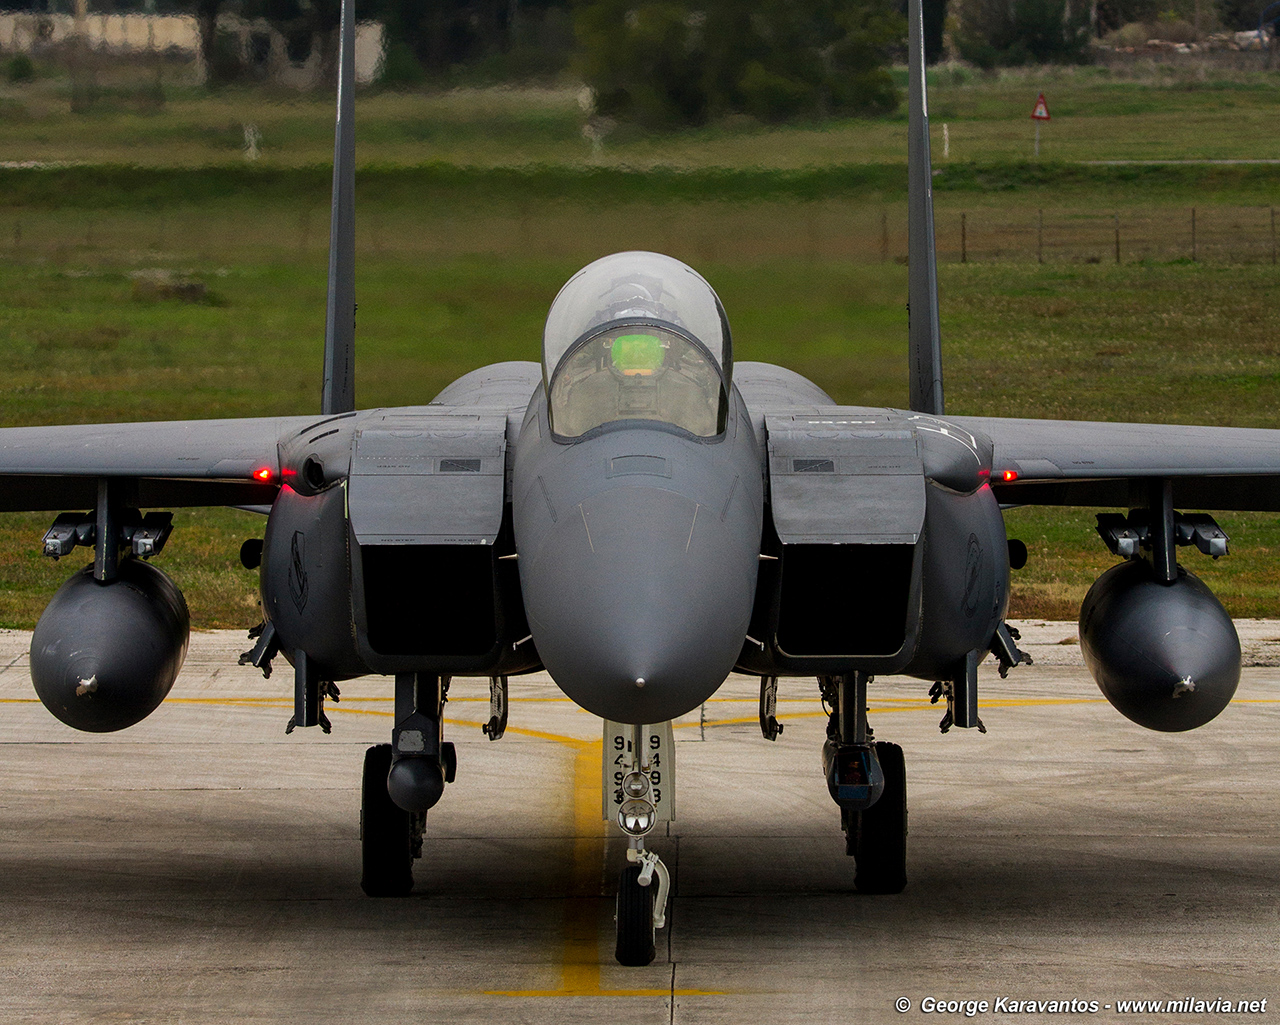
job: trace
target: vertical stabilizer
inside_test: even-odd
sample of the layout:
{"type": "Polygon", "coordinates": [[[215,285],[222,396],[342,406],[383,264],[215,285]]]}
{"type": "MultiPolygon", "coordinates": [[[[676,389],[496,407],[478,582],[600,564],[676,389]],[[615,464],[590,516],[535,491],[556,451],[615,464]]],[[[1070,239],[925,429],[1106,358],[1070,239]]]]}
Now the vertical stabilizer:
{"type": "Polygon", "coordinates": [[[338,78],[338,90],[332,192],[332,205],[322,407],[323,414],[344,413],[355,409],[354,360],[355,310],[354,277],[354,0],[342,0],[338,78]]]}
{"type": "Polygon", "coordinates": [[[938,415],[944,413],[931,171],[922,14],[922,0],[909,0],[909,88],[908,213],[910,410],[938,415]]]}

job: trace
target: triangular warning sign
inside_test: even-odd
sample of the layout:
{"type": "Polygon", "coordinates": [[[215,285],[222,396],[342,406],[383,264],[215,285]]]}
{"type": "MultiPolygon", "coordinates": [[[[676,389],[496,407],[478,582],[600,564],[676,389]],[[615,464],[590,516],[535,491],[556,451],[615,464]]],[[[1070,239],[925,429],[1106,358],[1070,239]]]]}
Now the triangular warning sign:
{"type": "Polygon", "coordinates": [[[1038,96],[1031,117],[1038,120],[1049,120],[1050,116],[1044,94],[1041,92],[1038,96]]]}

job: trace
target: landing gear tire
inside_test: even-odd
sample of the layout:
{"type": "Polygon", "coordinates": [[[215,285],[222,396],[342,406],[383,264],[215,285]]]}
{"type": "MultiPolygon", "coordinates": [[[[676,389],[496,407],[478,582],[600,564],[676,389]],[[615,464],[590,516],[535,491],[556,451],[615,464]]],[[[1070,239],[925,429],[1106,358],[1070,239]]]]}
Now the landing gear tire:
{"type": "Polygon", "coordinates": [[[655,958],[655,932],[653,914],[654,886],[641,886],[638,880],[641,870],[639,865],[628,865],[622,870],[616,902],[616,959],[621,965],[635,967],[649,965],[655,958]]]}
{"type": "Polygon", "coordinates": [[[365,754],[362,781],[361,824],[362,868],[361,889],[370,897],[403,897],[409,894],[413,886],[412,864],[420,838],[414,816],[395,805],[388,794],[387,781],[392,755],[391,744],[381,744],[369,748],[365,754]]]}
{"type": "Polygon", "coordinates": [[[907,806],[905,762],[900,745],[877,741],[875,748],[885,779],[885,789],[872,807],[860,812],[845,812],[846,852],[856,859],[855,886],[858,892],[869,894],[894,894],[902,892],[907,883],[906,868],[907,806]]]}

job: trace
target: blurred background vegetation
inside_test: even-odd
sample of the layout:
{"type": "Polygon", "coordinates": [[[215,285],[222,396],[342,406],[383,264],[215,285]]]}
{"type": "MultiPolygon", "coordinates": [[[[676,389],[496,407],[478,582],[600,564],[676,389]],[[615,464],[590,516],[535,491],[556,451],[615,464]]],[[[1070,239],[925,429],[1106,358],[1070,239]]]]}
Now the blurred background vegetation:
{"type": "MultiPolygon", "coordinates": [[[[657,127],[698,125],[737,114],[764,121],[887,113],[899,102],[888,68],[905,57],[905,0],[433,0],[361,0],[358,17],[380,28],[377,84],[390,90],[578,80],[590,88],[596,114],[657,127]]],[[[1116,51],[1180,46],[1208,52],[1270,47],[1269,37],[1252,44],[1231,34],[1258,29],[1267,0],[923,0],[926,52],[930,63],[959,60],[979,69],[1037,64],[1088,64],[1116,51]]],[[[210,89],[268,79],[273,49],[294,65],[314,58],[321,67],[320,84],[333,79],[340,0],[5,0],[5,11],[39,17],[116,15],[183,16],[197,26],[199,81],[210,89]]],[[[7,55],[4,71],[10,83],[29,82],[67,56],[68,46],[38,45],[7,55]]]]}
{"type": "MultiPolygon", "coordinates": [[[[361,0],[360,17],[381,24],[380,59],[365,80],[357,106],[358,400],[362,406],[422,403],[463,372],[499,359],[536,359],[541,323],[560,283],[590,259],[628,247],[665,251],[700,268],[725,299],[739,356],[790,365],[844,403],[901,406],[905,401],[905,20],[898,0],[631,2],[620,0],[361,0]]],[[[1280,304],[1275,301],[1280,144],[1274,125],[1280,82],[1269,55],[1230,33],[1256,27],[1261,8],[1227,0],[925,0],[948,410],[967,413],[1275,426],[1280,399],[1280,304]],[[1054,112],[1036,160],[1029,112],[1040,89],[1054,112]]],[[[95,47],[53,35],[16,47],[0,32],[0,425],[306,413],[318,409],[332,142],[335,0],[87,0],[82,23],[105,14],[188,18],[192,49],[95,47]]],[[[197,626],[248,626],[257,621],[256,577],[236,560],[240,541],[261,532],[262,518],[233,510],[179,510],[162,565],[186,592],[197,626]]],[[[1072,618],[1088,585],[1113,561],[1093,531],[1093,509],[1009,510],[1009,532],[1029,543],[1032,561],[1014,577],[1013,615],[1072,618]]],[[[1230,559],[1193,563],[1235,616],[1280,614],[1280,516],[1235,513],[1218,517],[1234,540],[1230,559]]],[[[69,569],[38,554],[49,513],[0,515],[0,626],[30,627],[69,569]]],[[[6,0],[27,19],[75,18],[77,0],[6,0]]]]}

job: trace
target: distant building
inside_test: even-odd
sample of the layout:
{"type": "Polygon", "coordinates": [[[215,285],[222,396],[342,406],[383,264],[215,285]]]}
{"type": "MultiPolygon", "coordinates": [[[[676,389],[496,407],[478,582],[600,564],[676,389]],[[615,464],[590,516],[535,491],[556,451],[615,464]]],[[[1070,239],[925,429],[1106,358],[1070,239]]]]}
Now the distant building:
{"type": "MultiPolygon", "coordinates": [[[[84,33],[91,47],[101,51],[128,54],[155,52],[186,57],[198,65],[202,62],[196,18],[182,15],[101,14],[90,13],[84,20],[84,33]]],[[[304,90],[317,86],[323,73],[320,40],[313,39],[306,55],[298,60],[296,42],[291,55],[289,41],[264,19],[248,20],[225,14],[218,18],[218,31],[236,39],[244,67],[279,85],[304,90]]],[[[20,12],[0,12],[0,50],[10,53],[31,53],[75,38],[77,21],[73,15],[20,12]]],[[[369,84],[380,76],[384,53],[386,32],[381,22],[364,22],[356,25],[355,74],[357,84],[369,84]]]]}

